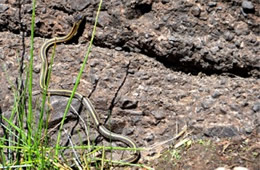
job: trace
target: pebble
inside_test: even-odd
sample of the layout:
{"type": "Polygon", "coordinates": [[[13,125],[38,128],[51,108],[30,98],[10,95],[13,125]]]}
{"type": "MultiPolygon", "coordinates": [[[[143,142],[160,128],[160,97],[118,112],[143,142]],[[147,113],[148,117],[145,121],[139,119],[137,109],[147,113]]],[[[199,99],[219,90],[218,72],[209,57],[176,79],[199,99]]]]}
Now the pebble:
{"type": "Polygon", "coordinates": [[[73,1],[68,1],[72,3],[70,3],[71,8],[77,11],[81,11],[86,8],[91,4],[91,1],[87,0],[77,0],[73,1]]]}
{"type": "Polygon", "coordinates": [[[154,138],[154,137],[153,133],[148,133],[146,137],[145,138],[146,141],[149,142],[153,140],[154,138]]]}
{"type": "Polygon", "coordinates": [[[214,170],[231,170],[229,168],[223,167],[219,167],[214,170]]]}
{"type": "Polygon", "coordinates": [[[253,111],[255,112],[259,112],[260,110],[260,103],[255,103],[252,108],[253,111]]]}
{"type": "Polygon", "coordinates": [[[9,7],[8,6],[4,4],[0,4],[0,13],[2,13],[9,9],[9,7]]]}
{"type": "Polygon", "coordinates": [[[245,128],[244,129],[247,134],[251,134],[253,131],[254,129],[255,128],[249,125],[245,125],[245,128]]]}
{"type": "Polygon", "coordinates": [[[242,5],[243,12],[248,13],[253,13],[254,11],[254,6],[252,2],[248,1],[244,1],[243,0],[242,5]]]}
{"type": "Polygon", "coordinates": [[[212,95],[212,98],[217,98],[222,95],[221,94],[218,90],[217,90],[216,89],[212,95]]]}
{"type": "Polygon", "coordinates": [[[248,35],[250,31],[249,32],[248,26],[245,22],[239,21],[241,22],[236,23],[236,25],[234,29],[236,34],[239,36],[242,35],[248,35]]]}
{"type": "Polygon", "coordinates": [[[234,37],[234,34],[228,31],[227,30],[224,34],[224,39],[227,41],[232,41],[234,37]]]}
{"type": "Polygon", "coordinates": [[[211,99],[208,99],[204,100],[201,104],[202,108],[205,109],[209,109],[213,103],[213,100],[211,99]]]}
{"type": "Polygon", "coordinates": [[[120,102],[121,104],[120,108],[125,109],[132,109],[137,107],[137,105],[138,101],[130,99],[126,97],[122,97],[120,102]]]}
{"type": "Polygon", "coordinates": [[[142,111],[140,111],[136,110],[138,111],[134,110],[129,110],[128,109],[127,114],[137,116],[141,116],[145,113],[142,111]]]}
{"type": "Polygon", "coordinates": [[[155,110],[157,111],[152,111],[151,114],[156,118],[154,119],[160,120],[165,118],[165,112],[162,110],[155,110]]]}
{"type": "Polygon", "coordinates": [[[210,7],[214,7],[218,5],[217,4],[216,2],[212,2],[212,1],[208,3],[209,8],[210,7]]]}
{"type": "Polygon", "coordinates": [[[234,167],[233,170],[250,170],[248,168],[244,167],[234,167]]]}
{"type": "Polygon", "coordinates": [[[94,74],[92,74],[90,75],[91,83],[95,85],[98,81],[99,79],[98,75],[94,74]]]}
{"type": "Polygon", "coordinates": [[[199,17],[201,12],[200,8],[198,6],[194,6],[193,8],[192,6],[191,12],[195,17],[199,17]]]}
{"type": "Polygon", "coordinates": [[[213,46],[210,50],[213,55],[214,55],[219,51],[219,47],[217,46],[213,46]]]}
{"type": "Polygon", "coordinates": [[[165,4],[170,2],[170,0],[161,0],[162,3],[165,4]]]}
{"type": "Polygon", "coordinates": [[[122,51],[122,47],[115,47],[115,50],[118,51],[122,51]]]}
{"type": "Polygon", "coordinates": [[[236,128],[232,126],[217,126],[210,128],[205,131],[204,134],[205,136],[210,137],[221,137],[219,138],[226,137],[233,137],[238,135],[239,134],[236,128]]]}
{"type": "Polygon", "coordinates": [[[125,131],[126,135],[132,135],[134,132],[134,128],[125,128],[125,131]]]}
{"type": "Polygon", "coordinates": [[[5,57],[1,52],[0,54],[0,59],[4,60],[5,58],[5,57]]]}

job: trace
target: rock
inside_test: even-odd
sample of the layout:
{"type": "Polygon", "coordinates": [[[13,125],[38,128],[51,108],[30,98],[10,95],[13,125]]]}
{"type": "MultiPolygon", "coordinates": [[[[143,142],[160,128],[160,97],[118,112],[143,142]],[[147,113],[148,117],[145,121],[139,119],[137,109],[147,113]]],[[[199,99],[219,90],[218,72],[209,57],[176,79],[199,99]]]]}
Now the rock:
{"type": "Polygon", "coordinates": [[[232,41],[234,37],[234,34],[229,31],[226,31],[224,34],[224,39],[227,41],[232,41]]]}
{"type": "Polygon", "coordinates": [[[204,134],[205,136],[210,137],[221,137],[219,138],[228,137],[233,137],[239,135],[239,134],[236,128],[232,126],[229,127],[225,126],[217,126],[210,128],[205,131],[204,134]]]}
{"type": "Polygon", "coordinates": [[[250,1],[244,1],[243,0],[242,5],[243,12],[248,13],[254,13],[255,10],[254,7],[253,3],[250,1]]]}
{"type": "Polygon", "coordinates": [[[231,104],[230,106],[231,110],[235,111],[239,111],[240,109],[239,105],[235,104],[231,104]]]}
{"type": "Polygon", "coordinates": [[[217,98],[222,95],[221,94],[218,90],[217,90],[216,89],[212,95],[212,98],[217,98]]]}
{"type": "Polygon", "coordinates": [[[152,141],[154,138],[154,134],[152,133],[148,133],[144,139],[148,142],[152,141]]]}
{"type": "Polygon", "coordinates": [[[240,21],[235,24],[235,29],[234,27],[235,32],[238,36],[243,35],[248,35],[250,31],[248,29],[248,25],[244,22],[240,21]]]}
{"type": "Polygon", "coordinates": [[[231,170],[229,168],[223,167],[219,167],[214,170],[231,170]]]}
{"type": "Polygon", "coordinates": [[[201,104],[201,105],[204,110],[209,109],[212,105],[214,101],[212,99],[208,98],[204,100],[201,104]]]}
{"type": "Polygon", "coordinates": [[[91,4],[91,0],[75,0],[73,1],[69,1],[72,9],[76,10],[77,11],[81,11],[86,8],[91,4]]]}
{"type": "Polygon", "coordinates": [[[0,51],[0,59],[3,60],[5,59],[5,57],[0,51]]]}
{"type": "Polygon", "coordinates": [[[152,113],[152,115],[156,118],[154,119],[160,120],[165,118],[165,111],[163,110],[158,110],[150,112],[152,113]]]}
{"type": "Polygon", "coordinates": [[[162,3],[165,4],[170,2],[170,0],[161,0],[162,3]]]}
{"type": "Polygon", "coordinates": [[[253,111],[255,112],[259,112],[260,110],[260,103],[255,103],[252,108],[253,111]]]}
{"type": "Polygon", "coordinates": [[[250,125],[245,125],[245,128],[244,129],[247,134],[251,134],[253,132],[254,128],[250,125]]]}
{"type": "Polygon", "coordinates": [[[213,55],[214,55],[219,51],[219,47],[217,46],[213,46],[210,50],[213,55]]]}
{"type": "Polygon", "coordinates": [[[93,85],[97,85],[95,84],[97,83],[99,79],[98,75],[94,74],[92,74],[90,76],[91,82],[93,85]]]}
{"type": "Polygon", "coordinates": [[[212,1],[208,3],[209,8],[210,7],[214,7],[218,5],[217,4],[216,2],[212,2],[212,1]]]}
{"type": "Polygon", "coordinates": [[[0,13],[2,13],[9,9],[9,7],[8,6],[4,4],[0,4],[0,13]]]}
{"type": "Polygon", "coordinates": [[[233,170],[250,170],[248,168],[244,167],[234,167],[233,170]]]}
{"type": "Polygon", "coordinates": [[[122,51],[122,47],[115,47],[115,50],[118,51],[122,51]]]}
{"type": "Polygon", "coordinates": [[[120,108],[125,109],[133,109],[137,107],[138,101],[130,99],[131,98],[126,97],[122,97],[120,100],[120,108]]]}
{"type": "Polygon", "coordinates": [[[199,17],[200,15],[201,10],[200,9],[198,6],[194,6],[193,8],[192,6],[191,12],[195,17],[199,17]]]}

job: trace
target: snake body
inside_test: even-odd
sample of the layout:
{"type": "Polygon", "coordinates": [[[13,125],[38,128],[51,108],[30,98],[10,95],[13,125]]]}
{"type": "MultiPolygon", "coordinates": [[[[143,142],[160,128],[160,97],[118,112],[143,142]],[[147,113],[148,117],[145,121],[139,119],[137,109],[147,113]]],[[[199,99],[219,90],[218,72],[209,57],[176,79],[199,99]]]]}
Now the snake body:
{"type": "MultiPolygon", "coordinates": [[[[118,134],[112,132],[105,127],[101,122],[99,118],[95,109],[88,98],[84,97],[81,93],[76,92],[74,96],[74,98],[76,98],[83,103],[84,107],[88,110],[90,114],[99,133],[104,137],[109,140],[116,141],[120,141],[124,143],[130,147],[133,148],[133,154],[126,159],[122,160],[123,162],[132,163],[137,162],[140,157],[140,151],[137,150],[137,146],[135,142],[131,139],[125,136],[118,134]]],[[[75,22],[74,23],[72,28],[66,36],[62,37],[56,37],[46,41],[42,46],[40,50],[40,55],[42,62],[40,77],[40,82],[39,82],[41,90],[42,93],[46,87],[47,74],[48,70],[47,53],[48,48],[56,43],[61,43],[69,41],[71,38],[77,34],[77,31],[82,21],[82,17],[77,17],[75,22]]],[[[61,89],[47,89],[47,93],[51,95],[56,95],[70,97],[73,91],[61,89]]]]}

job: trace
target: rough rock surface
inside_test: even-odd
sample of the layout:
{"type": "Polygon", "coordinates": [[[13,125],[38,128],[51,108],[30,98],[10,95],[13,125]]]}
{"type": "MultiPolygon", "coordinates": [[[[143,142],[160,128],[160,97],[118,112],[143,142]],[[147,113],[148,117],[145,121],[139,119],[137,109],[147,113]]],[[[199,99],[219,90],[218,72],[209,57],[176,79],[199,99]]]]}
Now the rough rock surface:
{"type": "MultiPolygon", "coordinates": [[[[111,111],[111,116],[108,122],[113,131],[127,135],[136,140],[140,147],[148,147],[153,144],[169,139],[176,134],[176,128],[186,125],[193,130],[194,138],[207,137],[231,137],[244,134],[250,134],[254,129],[260,134],[260,35],[260,6],[258,0],[242,2],[237,0],[225,1],[189,1],[179,0],[175,1],[159,0],[113,0],[104,2],[100,15],[94,45],[81,81],[78,91],[89,97],[103,121],[107,118],[111,111]]],[[[37,2],[36,17],[34,64],[34,90],[39,90],[39,78],[41,62],[38,52],[44,40],[52,37],[65,35],[72,26],[74,16],[79,13],[84,14],[86,19],[81,26],[77,36],[68,43],[57,46],[51,83],[51,87],[66,89],[72,89],[80,66],[83,60],[91,34],[98,1],[80,0],[73,1],[59,0],[53,1],[43,0],[37,2]]],[[[1,65],[0,80],[0,105],[5,115],[10,114],[13,97],[12,86],[19,74],[19,61],[23,55],[25,62],[29,61],[30,21],[32,9],[30,0],[21,1],[21,4],[12,0],[0,0],[0,61],[1,65]]],[[[50,102],[55,106],[51,121],[54,127],[60,120],[67,99],[52,97],[50,102]]],[[[78,119],[71,112],[65,127],[71,127],[78,119]]]]}

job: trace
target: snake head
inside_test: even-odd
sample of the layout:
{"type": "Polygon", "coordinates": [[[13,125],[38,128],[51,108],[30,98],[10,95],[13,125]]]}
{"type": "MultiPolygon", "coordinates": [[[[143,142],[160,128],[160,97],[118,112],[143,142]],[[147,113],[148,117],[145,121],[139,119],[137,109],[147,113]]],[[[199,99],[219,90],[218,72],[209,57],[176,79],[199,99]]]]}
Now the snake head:
{"type": "Polygon", "coordinates": [[[74,22],[77,23],[81,23],[84,18],[85,17],[81,14],[79,14],[74,17],[74,22]]]}

